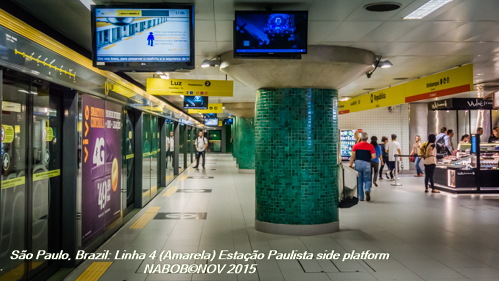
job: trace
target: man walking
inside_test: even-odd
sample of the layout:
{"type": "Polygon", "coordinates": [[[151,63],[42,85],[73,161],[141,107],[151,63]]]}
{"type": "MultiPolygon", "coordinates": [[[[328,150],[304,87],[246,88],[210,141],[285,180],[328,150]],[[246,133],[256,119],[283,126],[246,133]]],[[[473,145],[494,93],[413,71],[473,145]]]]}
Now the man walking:
{"type": "Polygon", "coordinates": [[[208,146],[208,142],[206,138],[203,136],[203,132],[201,130],[199,133],[198,139],[197,137],[194,143],[194,144],[197,150],[196,157],[197,162],[195,167],[193,168],[198,168],[199,164],[200,157],[201,155],[203,159],[202,166],[204,170],[205,168],[205,152],[208,146]]]}
{"type": "Polygon", "coordinates": [[[366,201],[370,201],[370,193],[372,181],[371,172],[371,160],[376,158],[376,154],[373,144],[367,143],[368,135],[365,131],[360,134],[360,142],[354,145],[352,149],[352,154],[350,160],[350,168],[353,168],[354,160],[355,158],[355,169],[358,173],[358,189],[359,197],[360,201],[364,201],[364,191],[365,193],[366,201]]]}
{"type": "MultiPolygon", "coordinates": [[[[396,141],[397,137],[394,133],[393,135],[392,133],[391,138],[392,141],[386,144],[385,147],[386,151],[388,154],[388,167],[390,174],[391,179],[395,179],[394,178],[393,172],[396,167],[396,159],[395,155],[401,155],[401,148],[400,144],[396,141]]],[[[400,160],[402,160],[401,157],[400,160]]]]}
{"type": "Polygon", "coordinates": [[[172,169],[173,167],[174,146],[174,134],[171,130],[169,138],[168,136],[166,140],[167,148],[166,153],[167,163],[168,165],[168,160],[169,158],[172,164],[171,165],[172,169]]]}

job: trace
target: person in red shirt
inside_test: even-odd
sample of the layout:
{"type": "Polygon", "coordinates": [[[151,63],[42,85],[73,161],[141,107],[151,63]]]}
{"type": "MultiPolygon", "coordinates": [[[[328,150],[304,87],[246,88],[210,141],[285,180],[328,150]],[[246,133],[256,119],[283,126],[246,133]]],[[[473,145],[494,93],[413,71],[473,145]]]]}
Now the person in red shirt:
{"type": "Polygon", "coordinates": [[[360,137],[361,141],[353,146],[352,150],[352,154],[350,160],[350,168],[354,168],[353,165],[355,162],[355,169],[358,173],[358,189],[359,197],[360,201],[364,201],[364,193],[365,195],[366,201],[370,201],[370,193],[372,181],[371,176],[371,160],[376,158],[376,153],[373,145],[367,142],[368,138],[368,134],[366,132],[362,132],[360,137]]]}

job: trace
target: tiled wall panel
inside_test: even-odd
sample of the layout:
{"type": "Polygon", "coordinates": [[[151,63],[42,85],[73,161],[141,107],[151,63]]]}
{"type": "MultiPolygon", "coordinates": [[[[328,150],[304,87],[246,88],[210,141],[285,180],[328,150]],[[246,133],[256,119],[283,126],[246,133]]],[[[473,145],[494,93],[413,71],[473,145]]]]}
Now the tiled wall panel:
{"type": "MultiPolygon", "coordinates": [[[[412,148],[412,140],[409,142],[409,104],[403,104],[401,105],[393,106],[391,113],[387,107],[351,113],[339,115],[339,129],[361,129],[369,134],[369,138],[373,135],[378,136],[378,142],[380,142],[382,136],[386,136],[391,141],[390,134],[396,134],[398,142],[401,144],[401,151],[404,155],[408,155],[412,148]]],[[[409,168],[409,162],[408,158],[404,158],[403,163],[405,169],[409,168]]]]}
{"type": "Polygon", "coordinates": [[[271,89],[273,90],[258,90],[256,99],[255,132],[256,212],[256,219],[263,222],[302,225],[330,223],[338,220],[337,152],[338,124],[337,91],[320,89],[271,89]]]}

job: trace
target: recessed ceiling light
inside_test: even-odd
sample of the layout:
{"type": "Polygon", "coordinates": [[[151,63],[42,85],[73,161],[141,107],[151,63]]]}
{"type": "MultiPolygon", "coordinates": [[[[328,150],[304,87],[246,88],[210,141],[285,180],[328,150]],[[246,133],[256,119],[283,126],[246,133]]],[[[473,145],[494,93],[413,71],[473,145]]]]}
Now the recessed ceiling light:
{"type": "Polygon", "coordinates": [[[372,3],[364,6],[365,9],[372,12],[384,12],[391,11],[399,9],[402,5],[400,3],[392,2],[381,2],[379,3],[372,3]]]}
{"type": "Polygon", "coordinates": [[[426,3],[408,15],[408,16],[404,17],[404,19],[422,19],[436,10],[449,3],[453,1],[451,0],[431,0],[426,3]]]}
{"type": "Polygon", "coordinates": [[[370,91],[376,89],[374,88],[365,88],[362,90],[370,91]]]}
{"type": "Polygon", "coordinates": [[[405,77],[401,77],[399,78],[393,78],[393,80],[405,80],[410,79],[405,77]]]}
{"type": "Polygon", "coordinates": [[[338,100],[342,101],[347,101],[352,97],[343,97],[338,100]]]}

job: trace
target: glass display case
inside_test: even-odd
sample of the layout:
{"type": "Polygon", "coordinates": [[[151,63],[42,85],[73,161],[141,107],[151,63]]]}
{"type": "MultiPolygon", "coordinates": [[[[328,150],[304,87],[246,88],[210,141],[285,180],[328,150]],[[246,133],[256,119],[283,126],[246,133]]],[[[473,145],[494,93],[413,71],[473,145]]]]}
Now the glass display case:
{"type": "Polygon", "coordinates": [[[354,135],[356,131],[357,130],[340,130],[340,145],[341,159],[342,161],[346,161],[350,160],[351,155],[353,146],[355,145],[356,140],[354,135]]]}
{"type": "Polygon", "coordinates": [[[435,175],[435,182],[436,188],[444,191],[456,193],[499,193],[499,144],[493,143],[479,143],[479,141],[473,145],[479,149],[475,149],[472,144],[459,144],[457,149],[453,155],[438,160],[435,175]]]}

